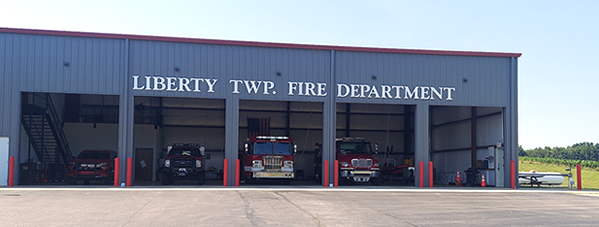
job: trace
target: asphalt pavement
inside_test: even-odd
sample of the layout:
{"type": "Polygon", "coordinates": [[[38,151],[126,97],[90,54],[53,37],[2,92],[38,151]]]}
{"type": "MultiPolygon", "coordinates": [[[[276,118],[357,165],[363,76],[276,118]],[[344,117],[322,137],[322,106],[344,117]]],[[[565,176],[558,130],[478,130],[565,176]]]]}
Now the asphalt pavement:
{"type": "Polygon", "coordinates": [[[346,226],[548,226],[596,226],[599,221],[599,191],[572,191],[568,190],[473,188],[436,188],[347,186],[336,188],[325,188],[318,186],[253,186],[231,187],[214,186],[126,187],[92,186],[67,186],[39,187],[0,187],[0,221],[2,226],[346,226]]]}

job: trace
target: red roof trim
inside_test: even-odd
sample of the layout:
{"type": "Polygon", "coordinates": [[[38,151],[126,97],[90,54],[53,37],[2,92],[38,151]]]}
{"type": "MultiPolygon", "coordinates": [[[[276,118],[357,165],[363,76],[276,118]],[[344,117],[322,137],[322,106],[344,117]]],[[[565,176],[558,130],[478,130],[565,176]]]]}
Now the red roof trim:
{"type": "Polygon", "coordinates": [[[81,32],[46,30],[26,29],[4,28],[0,28],[0,33],[11,33],[41,35],[68,36],[79,37],[102,38],[139,40],[156,41],[205,44],[228,45],[281,48],[324,50],[353,51],[362,52],[396,53],[415,54],[441,55],[464,56],[504,57],[520,57],[522,53],[487,52],[463,51],[434,50],[412,49],[381,48],[369,47],[359,47],[341,46],[323,45],[293,44],[246,41],[221,40],[192,38],[169,37],[137,35],[117,34],[102,33],[81,32]]]}

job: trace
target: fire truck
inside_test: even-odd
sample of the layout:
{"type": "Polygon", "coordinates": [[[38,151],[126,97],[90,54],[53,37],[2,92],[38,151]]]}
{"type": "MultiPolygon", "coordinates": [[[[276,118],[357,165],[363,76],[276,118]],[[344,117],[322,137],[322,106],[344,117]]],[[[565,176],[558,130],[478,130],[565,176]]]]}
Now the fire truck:
{"type": "Polygon", "coordinates": [[[167,147],[167,153],[161,168],[162,185],[172,184],[175,179],[188,179],[197,180],[199,185],[203,185],[205,182],[205,165],[204,161],[205,153],[205,148],[197,144],[190,144],[176,143],[167,147]]]}
{"type": "Polygon", "coordinates": [[[358,137],[345,137],[336,139],[336,158],[339,164],[339,177],[341,182],[369,182],[374,185],[380,185],[382,182],[382,178],[380,172],[380,163],[375,159],[375,155],[378,151],[378,147],[375,143],[375,149],[373,150],[370,141],[364,138],[358,137]]]}
{"type": "Polygon", "coordinates": [[[244,145],[244,153],[242,157],[243,165],[243,175],[247,183],[251,182],[258,179],[275,179],[282,180],[287,183],[290,180],[294,179],[294,154],[297,150],[297,146],[293,144],[292,139],[286,136],[251,136],[244,145]]]}

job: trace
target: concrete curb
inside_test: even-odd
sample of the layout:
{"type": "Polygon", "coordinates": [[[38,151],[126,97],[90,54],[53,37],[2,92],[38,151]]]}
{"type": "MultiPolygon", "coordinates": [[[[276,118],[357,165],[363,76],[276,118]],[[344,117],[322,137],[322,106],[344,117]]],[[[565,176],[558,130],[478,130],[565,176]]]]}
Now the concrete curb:
{"type": "Polygon", "coordinates": [[[562,193],[599,195],[599,191],[595,190],[579,191],[567,190],[557,189],[559,190],[549,189],[515,189],[493,188],[487,188],[483,189],[477,188],[396,188],[370,187],[350,187],[324,188],[319,186],[309,187],[278,187],[274,186],[260,187],[182,187],[171,187],[136,186],[132,187],[0,187],[0,191],[299,191],[345,192],[402,192],[425,193],[562,193]]]}

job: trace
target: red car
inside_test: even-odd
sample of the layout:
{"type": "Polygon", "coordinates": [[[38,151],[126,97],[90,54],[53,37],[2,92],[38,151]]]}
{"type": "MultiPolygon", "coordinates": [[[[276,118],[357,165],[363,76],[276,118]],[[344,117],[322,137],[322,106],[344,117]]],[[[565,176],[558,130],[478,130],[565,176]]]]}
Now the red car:
{"type": "Polygon", "coordinates": [[[91,180],[99,180],[107,184],[112,183],[114,176],[114,160],[117,156],[117,152],[110,150],[84,150],[73,160],[72,160],[67,173],[67,179],[70,184],[76,184],[78,180],[83,180],[84,184],[89,184],[91,180]]]}

